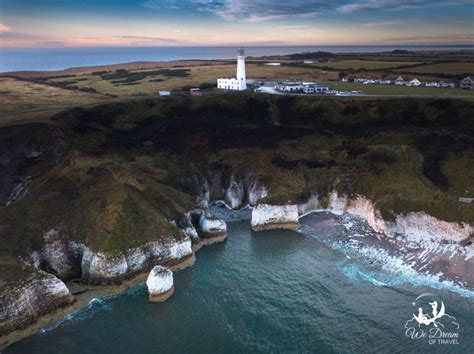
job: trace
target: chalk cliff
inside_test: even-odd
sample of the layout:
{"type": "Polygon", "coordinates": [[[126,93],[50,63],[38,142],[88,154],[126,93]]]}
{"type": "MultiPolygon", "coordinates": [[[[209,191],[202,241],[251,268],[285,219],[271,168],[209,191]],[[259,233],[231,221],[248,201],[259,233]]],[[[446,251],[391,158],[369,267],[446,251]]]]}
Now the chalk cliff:
{"type": "MultiPolygon", "coordinates": [[[[30,269],[25,276],[19,275],[19,278],[8,281],[0,286],[1,295],[0,298],[0,336],[7,334],[16,329],[24,328],[35,321],[40,317],[62,307],[68,306],[74,302],[74,298],[64,283],[59,279],[53,275],[42,271],[37,271],[30,269]]],[[[2,271],[6,271],[5,270],[2,264],[2,271]]],[[[21,265],[14,266],[21,268],[21,265]]]]}
{"type": "Polygon", "coordinates": [[[298,218],[298,210],[296,205],[277,205],[259,204],[252,210],[251,226],[254,231],[258,231],[276,229],[297,229],[299,225],[298,218]]]}

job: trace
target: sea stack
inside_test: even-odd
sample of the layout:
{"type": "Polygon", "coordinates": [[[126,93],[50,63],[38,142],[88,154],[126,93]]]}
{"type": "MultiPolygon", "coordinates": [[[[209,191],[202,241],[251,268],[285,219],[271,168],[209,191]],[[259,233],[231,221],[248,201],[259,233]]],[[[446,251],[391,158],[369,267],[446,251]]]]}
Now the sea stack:
{"type": "Polygon", "coordinates": [[[278,205],[258,204],[252,211],[251,224],[253,231],[259,231],[277,229],[296,229],[299,227],[298,216],[298,209],[296,205],[278,205]]]}
{"type": "Polygon", "coordinates": [[[169,298],[174,292],[173,279],[173,275],[172,271],[164,267],[160,266],[155,266],[150,272],[146,282],[147,288],[148,286],[149,300],[152,302],[163,302],[169,298]]]}

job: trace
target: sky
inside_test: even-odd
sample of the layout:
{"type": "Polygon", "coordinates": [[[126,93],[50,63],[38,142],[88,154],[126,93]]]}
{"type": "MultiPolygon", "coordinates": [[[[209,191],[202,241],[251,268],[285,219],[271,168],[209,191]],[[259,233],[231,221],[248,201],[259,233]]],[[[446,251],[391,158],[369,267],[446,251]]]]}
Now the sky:
{"type": "Polygon", "coordinates": [[[61,47],[128,46],[221,46],[248,45],[265,46],[304,45],[434,45],[451,44],[474,45],[474,0],[306,0],[111,0],[0,0],[0,47],[61,47]]]}

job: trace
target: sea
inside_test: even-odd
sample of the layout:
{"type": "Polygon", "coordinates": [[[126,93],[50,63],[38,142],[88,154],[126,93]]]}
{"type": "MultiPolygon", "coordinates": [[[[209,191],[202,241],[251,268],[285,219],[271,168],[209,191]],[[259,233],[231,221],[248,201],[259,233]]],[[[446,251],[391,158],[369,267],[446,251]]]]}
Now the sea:
{"type": "MultiPolygon", "coordinates": [[[[89,48],[85,47],[75,48],[68,47],[42,48],[0,48],[0,72],[60,70],[75,67],[106,65],[142,61],[167,61],[197,59],[224,59],[235,58],[238,47],[99,47],[89,48]]],[[[357,53],[391,51],[397,49],[414,50],[455,50],[468,49],[473,50],[474,46],[251,46],[245,48],[247,56],[257,56],[278,55],[319,51],[323,51],[335,53],[357,53]]]]}
{"type": "Polygon", "coordinates": [[[436,264],[427,263],[419,267],[408,256],[422,249],[436,256],[448,250],[449,245],[432,248],[423,243],[394,247],[398,240],[387,240],[372,231],[362,219],[345,215],[338,216],[327,213],[312,213],[301,218],[301,228],[296,231],[282,230],[253,232],[249,224],[250,210],[246,209],[236,213],[221,207],[213,207],[214,214],[228,221],[228,238],[225,242],[202,249],[197,254],[197,262],[191,267],[175,273],[175,294],[164,303],[149,303],[145,283],[140,283],[121,294],[91,300],[88,305],[36,334],[5,349],[3,354],[24,353],[138,353],[422,353],[474,353],[474,291],[460,281],[444,278],[436,264]],[[415,319],[421,312],[424,321],[441,316],[432,323],[418,323],[415,319]]]}

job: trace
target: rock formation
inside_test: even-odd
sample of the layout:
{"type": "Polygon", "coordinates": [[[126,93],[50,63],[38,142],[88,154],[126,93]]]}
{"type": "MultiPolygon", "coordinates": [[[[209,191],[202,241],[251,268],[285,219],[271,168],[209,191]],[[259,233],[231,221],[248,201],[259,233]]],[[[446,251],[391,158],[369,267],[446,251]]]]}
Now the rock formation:
{"type": "Polygon", "coordinates": [[[245,198],[244,189],[243,183],[239,182],[236,181],[234,177],[232,177],[230,183],[230,184],[226,192],[225,200],[228,205],[233,209],[236,209],[242,206],[245,198]]]}
{"type": "Polygon", "coordinates": [[[265,204],[259,204],[252,210],[251,226],[254,231],[270,230],[275,229],[295,229],[299,227],[298,216],[298,209],[296,205],[281,205],[277,206],[265,204]]]}
{"type": "Polygon", "coordinates": [[[203,213],[200,218],[199,223],[199,233],[200,237],[204,238],[208,238],[225,237],[227,234],[227,226],[225,221],[215,218],[211,216],[207,216],[203,213]]]}
{"type": "Polygon", "coordinates": [[[320,206],[317,196],[312,196],[308,202],[299,206],[300,215],[312,211],[328,211],[337,215],[345,213],[358,216],[366,220],[371,227],[376,231],[390,237],[401,235],[405,237],[424,238],[461,242],[469,239],[474,233],[474,226],[463,222],[449,222],[443,221],[429,215],[424,212],[411,212],[395,215],[394,220],[384,220],[380,212],[377,208],[374,202],[360,195],[350,198],[334,191],[329,194],[327,207],[320,206]]]}
{"type": "Polygon", "coordinates": [[[51,312],[59,308],[67,306],[74,302],[74,298],[64,283],[54,275],[39,271],[30,270],[26,277],[18,279],[11,283],[3,284],[0,288],[2,296],[0,298],[0,336],[7,334],[13,330],[23,328],[34,322],[41,316],[51,312]]]}
{"type": "Polygon", "coordinates": [[[168,269],[164,267],[160,266],[155,266],[150,272],[148,277],[146,283],[148,289],[149,297],[150,302],[162,302],[166,300],[174,293],[173,278],[173,273],[168,269]]]}
{"type": "Polygon", "coordinates": [[[167,243],[155,242],[150,242],[143,246],[117,255],[111,255],[100,252],[95,252],[85,246],[81,264],[82,270],[82,278],[88,282],[93,283],[117,282],[129,277],[139,272],[147,270],[150,264],[162,264],[175,263],[186,257],[192,256],[193,253],[190,239],[187,237],[180,241],[171,241],[167,243]]]}

